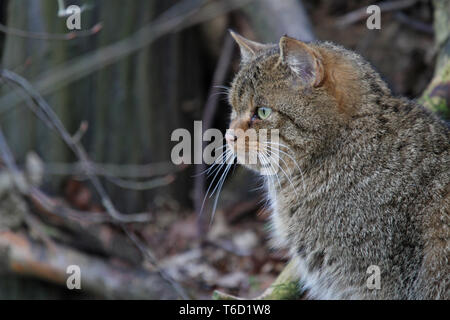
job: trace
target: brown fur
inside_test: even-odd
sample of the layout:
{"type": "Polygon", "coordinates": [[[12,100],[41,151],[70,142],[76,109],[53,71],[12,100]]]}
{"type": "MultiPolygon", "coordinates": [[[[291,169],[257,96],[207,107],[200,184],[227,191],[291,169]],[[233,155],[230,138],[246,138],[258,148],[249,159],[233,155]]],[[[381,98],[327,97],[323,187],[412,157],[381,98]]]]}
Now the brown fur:
{"type": "MultiPolygon", "coordinates": [[[[308,44],[286,37],[282,38],[279,45],[260,45],[235,35],[246,58],[233,82],[229,98],[234,110],[230,128],[280,129],[280,143],[290,147],[283,150],[296,160],[301,172],[290,157],[280,154],[289,172],[294,188],[284,174],[279,174],[281,188],[269,178],[267,184],[273,210],[272,216],[274,239],[278,246],[287,247],[292,258],[298,262],[299,275],[313,298],[346,299],[450,299],[449,286],[450,136],[448,126],[422,107],[407,99],[394,97],[384,82],[368,63],[355,53],[333,44],[320,42],[308,44]],[[378,265],[381,271],[381,290],[371,290],[366,287],[367,269],[371,265],[378,265]],[[272,107],[273,114],[266,120],[250,121],[257,107],[272,107]]],[[[249,152],[263,152],[264,146],[247,146],[249,152]]],[[[251,169],[261,171],[260,165],[247,165],[251,169]]]]}

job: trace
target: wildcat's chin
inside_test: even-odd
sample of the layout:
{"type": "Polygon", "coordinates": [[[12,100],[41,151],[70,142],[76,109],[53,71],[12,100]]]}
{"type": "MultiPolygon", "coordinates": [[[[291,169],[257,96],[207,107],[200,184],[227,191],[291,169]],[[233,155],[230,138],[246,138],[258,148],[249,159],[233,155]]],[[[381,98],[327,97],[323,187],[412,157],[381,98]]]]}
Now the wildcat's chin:
{"type": "Polygon", "coordinates": [[[243,166],[248,169],[249,169],[258,173],[260,173],[262,172],[264,168],[263,167],[260,163],[254,164],[249,163],[242,160],[239,160],[237,157],[238,161],[237,159],[238,164],[242,165],[243,166]]]}
{"type": "Polygon", "coordinates": [[[279,167],[275,160],[266,153],[264,152],[259,152],[253,149],[248,150],[244,150],[233,148],[232,149],[236,158],[237,163],[249,169],[262,175],[271,175],[276,174],[276,169],[279,167]]]}
{"type": "Polygon", "coordinates": [[[247,168],[255,171],[259,171],[261,166],[260,162],[258,159],[258,152],[251,150],[252,151],[236,149],[238,148],[232,146],[231,148],[233,151],[236,158],[237,163],[247,168]]]}

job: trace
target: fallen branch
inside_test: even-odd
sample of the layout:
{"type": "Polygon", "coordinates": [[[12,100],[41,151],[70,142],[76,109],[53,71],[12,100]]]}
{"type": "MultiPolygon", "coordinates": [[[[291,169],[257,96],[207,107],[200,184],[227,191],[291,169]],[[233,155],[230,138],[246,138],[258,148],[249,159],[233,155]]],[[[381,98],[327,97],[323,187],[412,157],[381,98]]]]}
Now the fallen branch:
{"type": "Polygon", "coordinates": [[[71,265],[79,266],[81,271],[81,289],[95,294],[102,298],[119,299],[176,299],[177,295],[167,283],[159,276],[158,272],[150,272],[141,268],[126,268],[114,267],[110,261],[105,261],[69,248],[57,245],[50,249],[36,242],[21,234],[12,232],[0,232],[0,270],[23,276],[31,276],[65,286],[68,276],[67,267],[71,265]]]}
{"type": "Polygon", "coordinates": [[[31,109],[35,114],[41,117],[44,115],[48,120],[46,124],[50,124],[52,129],[54,129],[61,137],[66,144],[76,155],[80,160],[87,176],[100,196],[103,205],[112,218],[118,222],[128,223],[135,222],[144,222],[149,220],[149,215],[145,213],[131,214],[123,214],[117,211],[111,200],[99,179],[92,171],[91,162],[88,157],[87,153],[82,145],[71,136],[67,131],[59,118],[53,110],[35,89],[29,84],[27,80],[8,70],[4,69],[0,71],[0,76],[4,79],[16,85],[24,91],[29,96],[31,100],[38,109],[38,111],[34,108],[31,109]]]}
{"type": "MultiPolygon", "coordinates": [[[[51,238],[59,242],[67,244],[106,256],[118,258],[133,264],[138,264],[142,262],[142,258],[138,249],[125,237],[119,232],[115,232],[110,224],[115,222],[106,213],[78,211],[71,208],[61,200],[55,200],[36,187],[28,185],[26,194],[21,195],[15,191],[15,183],[10,172],[0,170],[0,197],[8,196],[2,200],[0,211],[2,225],[6,224],[15,214],[13,226],[25,221],[30,229],[38,232],[40,237],[48,243],[47,238],[51,238]],[[32,205],[32,215],[26,207],[25,199],[32,205]],[[10,205],[6,205],[5,201],[10,201],[10,205]]],[[[20,174],[19,179],[29,181],[28,174],[20,174]]]]}
{"type": "Polygon", "coordinates": [[[38,208],[39,212],[49,215],[57,216],[64,219],[69,219],[85,224],[96,224],[109,222],[113,222],[112,218],[106,214],[94,212],[88,212],[75,210],[69,207],[57,202],[53,199],[52,199],[43,192],[35,187],[30,187],[29,197],[33,204],[38,208]]]}

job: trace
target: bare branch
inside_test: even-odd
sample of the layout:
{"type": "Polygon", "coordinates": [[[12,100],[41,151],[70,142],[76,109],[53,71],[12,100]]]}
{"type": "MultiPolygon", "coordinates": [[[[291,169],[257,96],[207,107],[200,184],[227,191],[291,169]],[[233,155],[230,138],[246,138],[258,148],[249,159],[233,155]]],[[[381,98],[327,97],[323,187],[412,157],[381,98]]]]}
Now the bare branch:
{"type": "MultiPolygon", "coordinates": [[[[129,223],[134,222],[144,222],[149,220],[149,215],[145,213],[133,214],[123,214],[117,211],[111,200],[99,179],[92,171],[91,163],[83,146],[75,141],[71,135],[67,131],[57,115],[47,103],[34,89],[28,82],[28,81],[16,74],[8,70],[3,69],[0,73],[1,77],[19,86],[31,99],[36,106],[47,118],[51,124],[53,129],[58,132],[58,133],[67,145],[77,156],[80,160],[84,170],[87,176],[93,185],[100,197],[103,205],[112,218],[119,222],[129,223]]],[[[31,110],[36,113],[36,108],[31,110]]]]}
{"type": "Polygon", "coordinates": [[[40,212],[44,212],[66,219],[70,219],[85,223],[98,223],[113,222],[112,218],[107,215],[95,212],[91,212],[81,211],[75,210],[55,201],[48,196],[43,192],[35,187],[31,187],[30,190],[29,196],[33,204],[38,208],[40,212]]]}
{"type": "MultiPolygon", "coordinates": [[[[98,176],[119,178],[128,179],[149,178],[157,176],[177,173],[187,168],[187,165],[181,166],[176,166],[170,162],[162,162],[160,163],[154,163],[138,165],[139,164],[122,164],[100,163],[91,163],[92,172],[98,176]]],[[[44,164],[44,169],[46,174],[55,175],[68,175],[81,176],[85,175],[82,164],[78,162],[74,163],[48,163],[44,164]]]]}
{"type": "Polygon", "coordinates": [[[73,40],[78,38],[91,36],[96,34],[101,31],[103,27],[102,23],[98,23],[88,30],[82,31],[74,31],[63,34],[53,34],[41,32],[34,32],[26,31],[14,28],[8,27],[0,23],[0,31],[8,35],[26,38],[41,40],[45,40],[68,41],[73,40]]]}

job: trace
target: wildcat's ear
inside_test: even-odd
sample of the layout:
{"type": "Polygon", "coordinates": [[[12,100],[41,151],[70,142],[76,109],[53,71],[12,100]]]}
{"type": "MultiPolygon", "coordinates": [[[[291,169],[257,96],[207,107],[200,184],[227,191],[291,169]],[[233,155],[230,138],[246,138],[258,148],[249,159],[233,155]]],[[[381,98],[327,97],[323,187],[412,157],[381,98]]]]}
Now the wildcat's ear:
{"type": "Polygon", "coordinates": [[[315,50],[306,44],[298,40],[285,36],[280,39],[279,48],[280,46],[280,62],[289,66],[292,71],[306,83],[315,86],[320,86],[324,78],[324,72],[320,54],[315,50]]]}
{"type": "Polygon", "coordinates": [[[244,65],[245,64],[251,61],[257,54],[259,52],[270,47],[267,45],[258,43],[247,39],[234,32],[230,29],[229,31],[231,35],[239,46],[240,47],[241,57],[241,61],[244,65]]]}

